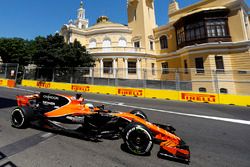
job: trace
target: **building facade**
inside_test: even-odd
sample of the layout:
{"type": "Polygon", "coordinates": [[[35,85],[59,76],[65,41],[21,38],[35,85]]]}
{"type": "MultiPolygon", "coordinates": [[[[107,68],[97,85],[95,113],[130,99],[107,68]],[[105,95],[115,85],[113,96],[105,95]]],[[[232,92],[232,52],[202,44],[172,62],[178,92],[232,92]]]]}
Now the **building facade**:
{"type": "Polygon", "coordinates": [[[180,69],[178,72],[178,79],[187,82],[192,82],[191,86],[193,91],[209,92],[218,91],[221,93],[233,93],[250,92],[248,82],[236,82],[239,80],[245,80],[250,81],[250,75],[248,71],[250,68],[250,39],[249,8],[243,0],[202,0],[190,6],[180,9],[177,0],[171,0],[169,4],[169,12],[168,10],[169,22],[165,25],[161,26],[157,26],[155,16],[154,0],[127,0],[127,5],[128,25],[110,22],[107,16],[98,17],[96,25],[88,27],[88,21],[85,17],[85,11],[82,2],[77,12],[77,19],[74,21],[71,20],[61,28],[60,34],[64,36],[66,42],[72,42],[76,39],[81,42],[95,59],[95,76],[100,77],[115,77],[127,79],[140,79],[145,78],[145,69],[147,77],[151,80],[175,80],[177,76],[171,73],[171,69],[180,69]],[[221,80],[216,85],[210,80],[221,80]]]}

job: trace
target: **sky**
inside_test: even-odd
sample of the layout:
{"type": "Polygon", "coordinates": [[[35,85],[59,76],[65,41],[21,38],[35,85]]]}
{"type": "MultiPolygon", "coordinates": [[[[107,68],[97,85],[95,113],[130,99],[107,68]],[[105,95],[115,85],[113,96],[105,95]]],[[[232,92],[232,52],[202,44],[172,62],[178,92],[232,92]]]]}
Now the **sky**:
{"type": "MultiPolygon", "coordinates": [[[[51,34],[53,34],[57,31],[59,31],[63,24],[68,23],[68,20],[76,18],[76,12],[79,7],[81,0],[0,0],[0,37],[18,37],[26,39],[33,39],[37,36],[45,36],[51,34]]],[[[96,24],[96,20],[100,15],[105,15],[109,17],[110,21],[118,23],[127,24],[127,13],[126,6],[127,0],[83,0],[86,11],[86,18],[89,19],[90,25],[96,24]]],[[[155,0],[155,6],[156,20],[158,25],[162,25],[166,24],[168,20],[167,16],[168,10],[168,4],[170,0],[155,0]]],[[[200,1],[201,0],[177,0],[179,3],[181,8],[200,1]]],[[[245,0],[245,1],[250,7],[250,0],[245,0]]]]}

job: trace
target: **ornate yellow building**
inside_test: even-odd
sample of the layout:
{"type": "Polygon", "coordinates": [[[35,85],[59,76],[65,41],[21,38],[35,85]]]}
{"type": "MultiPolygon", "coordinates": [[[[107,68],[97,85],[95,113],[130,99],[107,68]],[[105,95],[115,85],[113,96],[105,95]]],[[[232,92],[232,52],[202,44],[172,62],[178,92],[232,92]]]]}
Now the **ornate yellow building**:
{"type": "Polygon", "coordinates": [[[178,71],[179,80],[187,82],[192,82],[192,91],[231,93],[239,93],[250,92],[248,82],[237,82],[245,80],[250,81],[250,61],[250,38],[249,9],[244,0],[202,0],[190,6],[180,9],[177,0],[171,0],[168,13],[169,21],[166,25],[160,26],[156,25],[154,4],[154,0],[127,0],[128,25],[124,25],[116,23],[110,22],[107,16],[101,16],[95,25],[88,27],[88,21],[85,17],[85,10],[82,3],[78,11],[78,16],[75,21],[71,21],[63,26],[60,32],[65,38],[66,42],[72,42],[76,39],[81,42],[96,59],[95,75],[99,77],[111,77],[111,76],[128,79],[138,79],[145,78],[145,69],[150,69],[146,73],[147,77],[151,80],[176,80],[176,73],[171,73],[171,69],[183,69],[178,71]],[[221,80],[215,84],[213,80],[221,80]],[[112,72],[105,69],[113,69],[112,72]]]}

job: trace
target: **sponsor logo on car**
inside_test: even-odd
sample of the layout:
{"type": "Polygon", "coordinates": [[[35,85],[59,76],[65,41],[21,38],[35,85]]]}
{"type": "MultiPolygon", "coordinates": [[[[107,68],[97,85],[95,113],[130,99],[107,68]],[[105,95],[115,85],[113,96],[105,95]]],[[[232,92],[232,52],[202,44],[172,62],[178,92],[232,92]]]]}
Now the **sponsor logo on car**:
{"type": "Polygon", "coordinates": [[[59,97],[55,96],[47,95],[43,95],[43,98],[50,100],[59,100],[59,97]]]}
{"type": "Polygon", "coordinates": [[[216,102],[216,96],[214,95],[205,94],[201,94],[185,93],[181,93],[181,100],[191,101],[200,102],[212,102],[212,103],[216,102]]]}
{"type": "Polygon", "coordinates": [[[51,84],[46,82],[40,81],[37,82],[37,87],[42,88],[50,88],[51,86],[51,84]]]}
{"type": "Polygon", "coordinates": [[[55,103],[54,102],[42,101],[43,103],[43,105],[51,105],[55,106],[55,103]]]}
{"type": "Polygon", "coordinates": [[[121,95],[136,96],[143,96],[143,90],[137,89],[129,89],[119,88],[118,90],[118,94],[121,95]]]}
{"type": "Polygon", "coordinates": [[[89,92],[90,90],[90,86],[84,86],[76,85],[72,85],[71,88],[71,90],[76,91],[85,92],[89,92]]]}

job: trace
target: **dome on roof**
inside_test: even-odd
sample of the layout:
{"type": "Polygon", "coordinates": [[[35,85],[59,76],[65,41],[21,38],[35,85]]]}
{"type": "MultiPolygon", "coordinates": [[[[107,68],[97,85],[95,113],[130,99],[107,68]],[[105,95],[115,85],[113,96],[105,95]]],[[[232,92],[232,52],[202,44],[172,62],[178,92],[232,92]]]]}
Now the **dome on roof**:
{"type": "Polygon", "coordinates": [[[97,23],[94,25],[88,28],[89,30],[92,29],[112,28],[125,29],[123,28],[128,29],[128,27],[122,24],[110,22],[108,17],[106,16],[101,16],[97,19],[97,23]]]}

